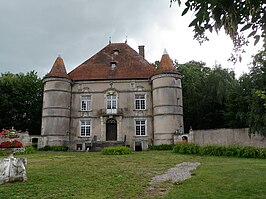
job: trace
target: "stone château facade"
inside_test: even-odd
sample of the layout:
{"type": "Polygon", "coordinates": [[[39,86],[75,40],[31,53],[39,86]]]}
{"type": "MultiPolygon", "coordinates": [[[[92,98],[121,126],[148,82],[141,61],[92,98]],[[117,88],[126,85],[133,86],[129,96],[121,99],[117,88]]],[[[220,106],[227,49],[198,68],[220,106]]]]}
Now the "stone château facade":
{"type": "Polygon", "coordinates": [[[174,142],[174,135],[178,132],[183,132],[183,114],[182,99],[181,76],[175,69],[171,59],[165,51],[161,59],[160,64],[156,70],[144,57],[144,46],[139,46],[139,54],[126,43],[110,43],[100,51],[67,74],[63,59],[60,57],[57,58],[51,70],[43,79],[44,87],[43,105],[42,126],[41,138],[39,142],[39,147],[58,145],[63,145],[67,146],[72,150],[86,150],[91,147],[93,143],[101,142],[102,143],[122,142],[134,149],[145,149],[150,145],[169,144],[174,142]]]}

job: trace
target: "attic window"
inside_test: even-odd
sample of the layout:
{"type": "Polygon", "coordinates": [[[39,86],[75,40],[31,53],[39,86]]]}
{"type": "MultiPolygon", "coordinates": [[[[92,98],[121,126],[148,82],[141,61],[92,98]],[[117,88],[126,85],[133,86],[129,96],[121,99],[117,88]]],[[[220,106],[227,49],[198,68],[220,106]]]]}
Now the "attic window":
{"type": "Polygon", "coordinates": [[[114,55],[118,55],[119,54],[119,50],[118,49],[114,49],[113,52],[114,55]]]}
{"type": "Polygon", "coordinates": [[[114,70],[116,68],[117,64],[116,62],[111,62],[111,69],[114,70]]]}

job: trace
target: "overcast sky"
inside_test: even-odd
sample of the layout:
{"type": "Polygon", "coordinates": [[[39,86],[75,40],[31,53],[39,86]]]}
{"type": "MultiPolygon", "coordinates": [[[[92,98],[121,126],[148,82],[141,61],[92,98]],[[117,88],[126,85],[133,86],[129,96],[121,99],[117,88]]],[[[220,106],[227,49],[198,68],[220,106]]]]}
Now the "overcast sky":
{"type": "Polygon", "coordinates": [[[145,51],[146,59],[151,63],[160,59],[165,48],[172,59],[176,59],[179,63],[183,63],[193,60],[206,62],[209,67],[220,64],[225,68],[233,68],[239,76],[244,71],[248,71],[248,65],[251,61],[251,55],[259,49],[259,45],[255,47],[252,45],[246,48],[247,53],[243,57],[242,63],[237,63],[235,66],[226,60],[230,57],[232,46],[231,40],[222,33],[217,36],[214,32],[210,37],[211,41],[207,42],[200,46],[197,41],[193,40],[193,29],[187,27],[192,18],[192,14],[181,18],[182,9],[175,5],[169,8],[169,0],[51,0],[0,0],[0,74],[9,71],[13,73],[23,72],[24,73],[35,70],[41,78],[49,72],[57,56],[60,54],[64,60],[68,73],[70,71],[99,51],[108,44],[110,36],[113,43],[120,42],[125,42],[127,36],[128,44],[138,52],[138,45],[145,45],[145,51]]]}

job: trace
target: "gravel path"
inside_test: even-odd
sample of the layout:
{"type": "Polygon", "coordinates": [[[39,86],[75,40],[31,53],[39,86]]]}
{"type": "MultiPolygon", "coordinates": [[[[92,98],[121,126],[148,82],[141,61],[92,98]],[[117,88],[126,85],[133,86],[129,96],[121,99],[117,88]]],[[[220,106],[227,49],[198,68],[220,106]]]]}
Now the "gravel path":
{"type": "Polygon", "coordinates": [[[184,163],[177,164],[176,167],[172,168],[171,168],[165,173],[164,174],[153,177],[150,183],[151,187],[152,187],[159,182],[163,181],[167,181],[178,182],[183,181],[191,177],[191,171],[195,170],[200,164],[199,162],[182,162],[184,163]]]}

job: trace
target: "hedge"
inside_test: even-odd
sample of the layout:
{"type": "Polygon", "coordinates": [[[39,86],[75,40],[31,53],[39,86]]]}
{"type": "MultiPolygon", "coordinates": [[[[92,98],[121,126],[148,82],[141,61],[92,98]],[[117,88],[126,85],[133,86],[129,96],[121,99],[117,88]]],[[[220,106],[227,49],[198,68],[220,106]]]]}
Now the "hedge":
{"type": "Polygon", "coordinates": [[[119,146],[117,147],[106,147],[101,150],[101,153],[105,155],[123,155],[130,154],[132,153],[132,149],[128,147],[124,146],[119,146]]]}
{"type": "Polygon", "coordinates": [[[266,149],[259,148],[248,146],[215,146],[217,145],[209,146],[201,146],[194,144],[186,143],[188,144],[182,143],[184,144],[176,144],[173,149],[173,152],[181,154],[195,154],[199,155],[220,156],[236,157],[251,158],[266,158],[266,149]]]}

